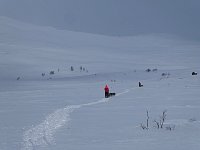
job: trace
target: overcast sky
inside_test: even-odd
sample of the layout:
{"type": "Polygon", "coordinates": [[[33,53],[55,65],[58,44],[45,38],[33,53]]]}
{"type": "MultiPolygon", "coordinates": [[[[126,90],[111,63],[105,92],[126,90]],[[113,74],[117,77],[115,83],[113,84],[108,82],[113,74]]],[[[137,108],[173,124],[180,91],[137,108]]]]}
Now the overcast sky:
{"type": "Polygon", "coordinates": [[[111,35],[131,35],[155,33],[162,33],[175,34],[181,36],[200,40],[200,0],[0,0],[0,15],[9,17],[36,24],[53,26],[62,29],[66,29],[78,31],[104,34],[111,35]]]}

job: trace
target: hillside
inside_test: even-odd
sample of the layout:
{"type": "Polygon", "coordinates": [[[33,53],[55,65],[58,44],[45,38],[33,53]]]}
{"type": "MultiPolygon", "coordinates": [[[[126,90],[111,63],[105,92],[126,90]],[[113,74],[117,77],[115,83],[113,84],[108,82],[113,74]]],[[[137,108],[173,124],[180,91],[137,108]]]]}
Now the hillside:
{"type": "Polygon", "coordinates": [[[173,0],[163,1],[155,0],[151,1],[145,0],[100,0],[102,1],[96,0],[48,0],[0,0],[0,16],[4,16],[38,25],[48,26],[52,26],[58,29],[62,29],[83,32],[108,35],[121,36],[146,34],[157,33],[165,33],[178,35],[187,39],[191,39],[200,40],[200,33],[199,29],[200,23],[199,16],[200,12],[199,8],[200,6],[200,2],[197,0],[184,1],[180,0],[173,0]]]}
{"type": "Polygon", "coordinates": [[[156,34],[125,37],[113,37],[60,30],[51,27],[37,26],[21,22],[4,17],[0,17],[0,68],[1,72],[0,77],[0,134],[0,146],[2,150],[11,150],[15,149],[24,150],[56,150],[67,149],[86,150],[90,149],[103,150],[119,150],[123,149],[128,150],[134,149],[143,150],[156,150],[160,149],[167,150],[176,148],[178,150],[196,150],[200,148],[199,139],[200,133],[199,126],[200,122],[199,111],[200,109],[199,94],[200,83],[199,74],[195,76],[190,75],[193,71],[200,73],[199,61],[200,51],[200,43],[186,41],[174,36],[162,34],[156,34]],[[164,110],[167,110],[167,117],[164,125],[164,129],[157,129],[154,120],[158,120],[164,110]],[[106,83],[112,92],[116,92],[116,96],[111,98],[105,99],[103,89],[106,83]],[[146,111],[149,110],[149,130],[144,130],[139,126],[146,123],[146,111]],[[144,86],[141,88],[137,87],[140,80],[144,86]],[[171,131],[165,129],[171,127],[171,131]],[[149,68],[150,72],[145,71],[149,68]],[[50,74],[51,70],[55,73],[50,74]]]}

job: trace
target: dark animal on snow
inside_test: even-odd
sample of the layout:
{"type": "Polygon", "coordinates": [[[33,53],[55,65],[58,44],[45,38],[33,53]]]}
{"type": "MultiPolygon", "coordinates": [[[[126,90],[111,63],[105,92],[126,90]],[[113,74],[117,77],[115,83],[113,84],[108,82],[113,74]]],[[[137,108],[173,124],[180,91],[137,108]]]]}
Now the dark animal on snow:
{"type": "Polygon", "coordinates": [[[105,98],[108,98],[116,95],[116,93],[107,93],[105,96],[105,98]]]}
{"type": "Polygon", "coordinates": [[[144,86],[140,83],[142,82],[139,82],[139,87],[143,87],[144,86]]]}
{"type": "Polygon", "coordinates": [[[111,96],[115,96],[117,94],[115,93],[109,93],[109,98],[111,96]]]}

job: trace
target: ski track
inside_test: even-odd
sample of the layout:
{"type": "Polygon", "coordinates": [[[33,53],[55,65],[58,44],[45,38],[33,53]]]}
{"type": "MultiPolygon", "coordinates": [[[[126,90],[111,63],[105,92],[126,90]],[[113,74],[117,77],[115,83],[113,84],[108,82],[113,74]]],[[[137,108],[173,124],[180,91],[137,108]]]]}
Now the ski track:
{"type": "MultiPolygon", "coordinates": [[[[97,101],[79,105],[73,105],[67,106],[64,108],[56,110],[55,112],[46,117],[46,119],[41,123],[24,132],[23,137],[23,141],[21,150],[34,150],[37,148],[41,147],[45,147],[49,145],[55,144],[54,137],[54,135],[58,129],[65,125],[66,126],[67,126],[69,121],[70,121],[70,113],[71,113],[76,109],[78,109],[85,106],[89,106],[96,105],[102,103],[108,102],[111,98],[112,97],[108,98],[103,98],[97,101]]],[[[123,94],[127,93],[132,89],[132,90],[136,88],[132,88],[130,89],[128,89],[120,93],[116,94],[116,96],[119,96],[123,94]]]]}

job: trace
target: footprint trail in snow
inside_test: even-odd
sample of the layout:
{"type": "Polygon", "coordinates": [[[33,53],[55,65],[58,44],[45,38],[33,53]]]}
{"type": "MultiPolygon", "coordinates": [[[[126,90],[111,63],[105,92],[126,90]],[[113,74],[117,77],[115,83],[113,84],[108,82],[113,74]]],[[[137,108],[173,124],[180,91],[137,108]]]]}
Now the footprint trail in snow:
{"type": "MultiPolygon", "coordinates": [[[[76,109],[78,109],[85,106],[89,106],[96,105],[102,103],[108,102],[111,98],[103,98],[97,101],[79,105],[74,105],[68,106],[64,108],[56,110],[55,112],[46,117],[46,119],[41,123],[24,132],[23,137],[22,149],[20,150],[34,150],[37,148],[41,147],[45,147],[47,146],[55,143],[54,138],[54,136],[57,130],[65,125],[66,126],[67,126],[69,121],[70,121],[70,113],[71,113],[76,109]]],[[[116,94],[116,96],[119,96],[126,93],[130,91],[130,89],[128,89],[123,92],[116,94]]]]}

